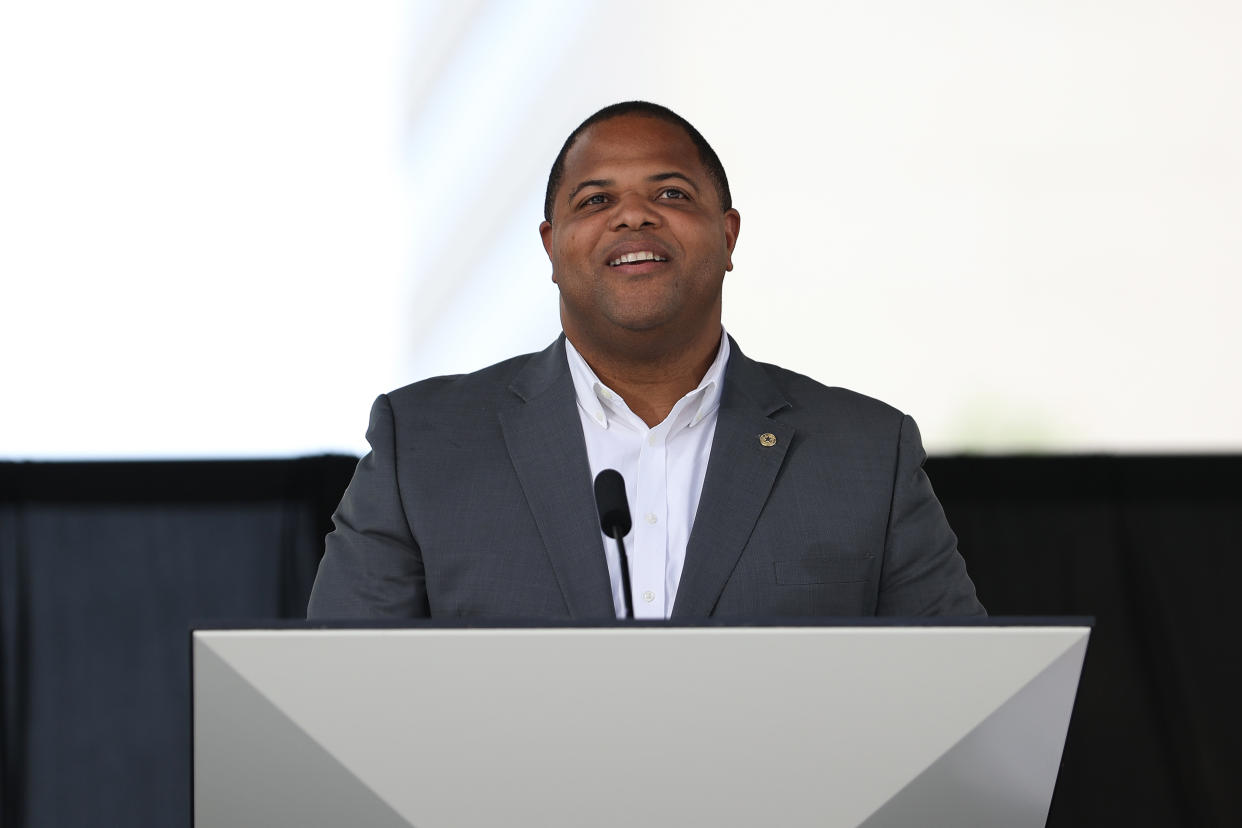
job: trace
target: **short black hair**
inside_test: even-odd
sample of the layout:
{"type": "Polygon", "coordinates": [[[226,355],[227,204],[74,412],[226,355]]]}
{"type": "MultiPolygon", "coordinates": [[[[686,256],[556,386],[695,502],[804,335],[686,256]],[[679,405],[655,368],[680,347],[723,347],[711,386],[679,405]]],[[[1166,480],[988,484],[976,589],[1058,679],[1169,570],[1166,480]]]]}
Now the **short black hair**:
{"type": "Polygon", "coordinates": [[[666,107],[651,102],[635,100],[613,104],[598,111],[586,119],[569,135],[554,162],[548,178],[544,209],[544,219],[550,222],[556,193],[563,180],[566,155],[583,131],[597,123],[621,116],[633,114],[658,119],[679,127],[685,132],[697,149],[702,162],[717,191],[724,212],[732,208],[731,195],[726,174],[718,156],[700,132],[684,118],[666,107]]]}

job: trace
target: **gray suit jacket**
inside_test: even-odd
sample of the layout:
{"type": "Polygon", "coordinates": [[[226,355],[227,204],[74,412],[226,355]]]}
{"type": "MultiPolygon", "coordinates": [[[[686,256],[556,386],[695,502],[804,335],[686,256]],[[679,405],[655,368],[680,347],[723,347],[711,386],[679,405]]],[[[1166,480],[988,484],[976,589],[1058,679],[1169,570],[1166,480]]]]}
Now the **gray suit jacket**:
{"type": "MultiPolygon", "coordinates": [[[[360,463],[335,515],[309,605],[311,618],[457,617],[602,619],[615,617],[586,449],[562,337],[542,352],[511,359],[472,374],[428,379],[378,398],[372,410],[368,438],[372,448],[360,463]]],[[[970,615],[983,613],[952,533],[922,467],[925,456],[914,420],[881,402],[746,358],[733,342],[709,464],[672,613],[673,618],[724,617],[740,619],[886,615],[970,615]],[[763,445],[760,434],[775,435],[775,445],[763,445]]]]}

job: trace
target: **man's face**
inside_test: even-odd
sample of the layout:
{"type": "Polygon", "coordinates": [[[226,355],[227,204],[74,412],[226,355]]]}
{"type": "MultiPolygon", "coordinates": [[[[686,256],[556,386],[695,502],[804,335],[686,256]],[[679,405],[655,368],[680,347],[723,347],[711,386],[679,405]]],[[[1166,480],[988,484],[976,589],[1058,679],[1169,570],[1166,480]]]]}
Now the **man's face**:
{"type": "Polygon", "coordinates": [[[722,284],[739,231],[740,217],[734,209],[722,213],[719,196],[690,138],[678,126],[648,117],[629,114],[598,123],[583,132],[567,154],[562,182],[555,196],[551,223],[544,221],[539,228],[561,295],[562,324],[571,339],[603,344],[623,342],[630,332],[658,331],[682,340],[719,333],[722,284]]]}

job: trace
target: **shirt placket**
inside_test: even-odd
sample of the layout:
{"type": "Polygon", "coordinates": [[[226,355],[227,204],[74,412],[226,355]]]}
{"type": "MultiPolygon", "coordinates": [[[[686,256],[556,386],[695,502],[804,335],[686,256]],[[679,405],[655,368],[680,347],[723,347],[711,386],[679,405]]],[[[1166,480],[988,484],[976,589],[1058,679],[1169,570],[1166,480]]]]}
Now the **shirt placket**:
{"type": "Polygon", "coordinates": [[[646,431],[642,438],[639,451],[634,522],[635,527],[635,548],[632,566],[632,583],[635,618],[665,618],[666,597],[667,525],[667,453],[666,436],[668,431],[666,423],[646,431]]]}

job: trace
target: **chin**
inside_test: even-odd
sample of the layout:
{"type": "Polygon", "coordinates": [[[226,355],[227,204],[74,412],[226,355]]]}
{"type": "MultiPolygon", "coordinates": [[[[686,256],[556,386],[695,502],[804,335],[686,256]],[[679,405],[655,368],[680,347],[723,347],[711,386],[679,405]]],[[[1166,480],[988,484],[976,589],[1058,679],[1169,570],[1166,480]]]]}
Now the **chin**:
{"type": "Polygon", "coordinates": [[[613,316],[609,321],[616,327],[632,333],[645,333],[671,330],[676,328],[674,317],[668,314],[645,313],[643,314],[630,314],[613,316]]]}

